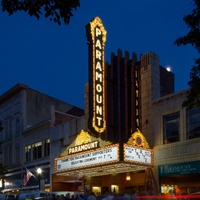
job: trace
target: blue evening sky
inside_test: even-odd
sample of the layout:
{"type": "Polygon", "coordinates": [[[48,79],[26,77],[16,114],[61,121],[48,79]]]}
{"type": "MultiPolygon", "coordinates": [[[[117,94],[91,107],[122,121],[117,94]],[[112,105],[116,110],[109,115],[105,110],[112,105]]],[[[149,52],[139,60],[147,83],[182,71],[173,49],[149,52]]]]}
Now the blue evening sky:
{"type": "Polygon", "coordinates": [[[194,58],[198,56],[198,52],[190,45],[178,47],[172,43],[180,36],[187,34],[188,28],[183,20],[183,16],[191,13],[193,8],[192,0],[103,0],[99,1],[95,0],[80,0],[80,7],[75,11],[73,16],[69,25],[58,25],[44,18],[38,20],[23,13],[16,13],[9,17],[7,13],[0,12],[0,64],[1,68],[0,89],[0,95],[1,95],[16,84],[21,83],[41,92],[79,107],[84,108],[84,87],[88,80],[88,52],[85,25],[89,23],[94,17],[98,16],[101,18],[107,33],[107,39],[105,49],[105,61],[110,62],[110,53],[116,53],[119,48],[123,51],[135,52],[139,56],[153,50],[160,58],[160,64],[164,67],[171,66],[172,71],[175,75],[175,90],[178,91],[188,88],[189,75],[191,67],[194,63],[194,58]]]}

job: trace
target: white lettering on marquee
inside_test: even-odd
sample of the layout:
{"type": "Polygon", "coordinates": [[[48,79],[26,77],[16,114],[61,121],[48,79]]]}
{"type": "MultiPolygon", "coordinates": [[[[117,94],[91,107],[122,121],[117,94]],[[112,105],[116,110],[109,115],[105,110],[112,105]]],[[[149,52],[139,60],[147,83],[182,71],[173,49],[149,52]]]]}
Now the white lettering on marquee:
{"type": "Polygon", "coordinates": [[[124,160],[126,161],[140,163],[148,164],[152,164],[153,161],[152,156],[152,151],[148,149],[143,149],[130,146],[126,145],[124,145],[124,160]]]}
{"type": "Polygon", "coordinates": [[[96,148],[98,147],[98,141],[93,142],[89,143],[76,146],[69,148],[68,153],[69,154],[80,152],[96,148]]]}
{"type": "Polygon", "coordinates": [[[100,48],[99,49],[103,48],[101,47],[101,43],[99,39],[97,39],[96,44],[95,46],[100,48]]]}
{"type": "Polygon", "coordinates": [[[96,58],[100,60],[101,60],[102,53],[100,52],[102,51],[96,50],[96,58]]]}
{"type": "Polygon", "coordinates": [[[100,133],[104,132],[106,128],[105,113],[105,77],[104,72],[105,74],[104,67],[104,48],[106,40],[106,30],[105,30],[101,20],[99,17],[97,17],[89,23],[87,27],[87,35],[89,43],[89,50],[90,56],[88,57],[92,59],[89,60],[90,75],[89,80],[89,120],[88,118],[89,122],[93,124],[89,124],[89,129],[93,127],[96,132],[100,133]]]}
{"type": "Polygon", "coordinates": [[[99,84],[97,84],[96,87],[96,91],[98,92],[102,92],[102,86],[99,84]]]}
{"type": "Polygon", "coordinates": [[[101,117],[96,117],[97,119],[97,125],[99,125],[100,127],[102,119],[101,117]]]}
{"type": "Polygon", "coordinates": [[[97,103],[101,104],[103,101],[102,100],[102,96],[97,94],[96,97],[96,99],[97,103]]]}
{"type": "Polygon", "coordinates": [[[96,72],[96,80],[100,82],[102,82],[102,73],[100,73],[96,72]]]}
{"type": "Polygon", "coordinates": [[[102,67],[100,62],[97,62],[96,66],[96,70],[99,69],[102,73],[102,67]]]}
{"type": "Polygon", "coordinates": [[[94,108],[95,116],[95,126],[97,126],[99,128],[103,128],[103,92],[104,94],[103,87],[103,71],[102,67],[103,63],[102,62],[103,60],[102,55],[103,57],[102,50],[102,31],[99,29],[101,28],[96,27],[95,36],[95,58],[95,81],[94,79],[95,87],[95,91],[94,98],[95,104],[94,108]]]}
{"type": "Polygon", "coordinates": [[[96,30],[96,36],[98,36],[102,34],[100,29],[97,27],[96,30]]]}
{"type": "Polygon", "coordinates": [[[93,150],[91,151],[84,152],[80,154],[67,156],[63,158],[59,158],[55,160],[56,167],[56,171],[66,170],[71,170],[75,168],[80,168],[87,167],[91,165],[95,166],[96,165],[101,165],[107,163],[105,164],[116,162],[120,161],[119,160],[119,145],[111,145],[113,146],[108,146],[104,148],[99,148],[94,151],[93,150]]]}

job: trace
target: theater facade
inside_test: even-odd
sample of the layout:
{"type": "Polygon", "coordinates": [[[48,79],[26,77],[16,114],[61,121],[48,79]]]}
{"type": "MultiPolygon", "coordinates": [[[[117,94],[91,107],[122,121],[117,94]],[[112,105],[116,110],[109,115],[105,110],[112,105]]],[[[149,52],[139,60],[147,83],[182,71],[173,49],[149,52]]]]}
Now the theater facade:
{"type": "MultiPolygon", "coordinates": [[[[88,50],[88,56],[89,80],[85,87],[85,108],[77,116],[77,108],[59,101],[53,104],[63,106],[52,106],[52,99],[22,85],[12,88],[1,97],[0,120],[4,126],[10,119],[18,121],[19,116],[21,122],[25,119],[27,129],[21,126],[22,134],[18,141],[13,133],[13,140],[4,140],[9,127],[5,125],[1,137],[1,155],[4,155],[4,161],[9,169],[7,174],[4,191],[25,190],[35,189],[39,188],[38,179],[32,177],[26,186],[21,187],[21,180],[23,172],[20,160],[37,177],[36,169],[40,167],[43,171],[42,176],[43,187],[46,191],[59,192],[77,192],[88,193],[92,191],[97,195],[106,192],[112,192],[121,193],[126,191],[139,193],[144,192],[157,192],[167,194],[171,189],[177,194],[200,192],[200,136],[199,132],[200,116],[200,108],[188,109],[182,107],[182,102],[186,99],[189,89],[174,93],[174,74],[160,65],[159,56],[152,52],[141,54],[138,60],[135,53],[129,54],[126,50],[124,54],[119,48],[117,54],[111,53],[110,62],[105,62],[104,54],[107,33],[100,18],[96,16],[86,27],[86,31],[88,50]],[[20,154],[13,154],[8,145],[25,150],[20,154]],[[28,111],[24,112],[24,99],[26,99],[28,111]],[[44,106],[44,102],[47,113],[43,113],[40,108],[44,106]],[[34,122],[28,120],[27,116],[34,116],[34,122]],[[10,152],[14,159],[6,154],[10,152]],[[32,113],[33,105],[36,112],[32,113]],[[12,98],[14,103],[9,103],[12,98]],[[19,115],[14,115],[17,113],[24,113],[19,115]],[[34,124],[30,128],[29,124],[34,124]]],[[[14,122],[13,124],[13,132],[15,129],[14,122]]]]}
{"type": "MultiPolygon", "coordinates": [[[[127,85],[125,93],[130,96],[125,97],[123,87],[115,85],[112,89],[109,80],[114,79],[109,72],[112,67],[106,65],[104,59],[104,50],[107,33],[99,17],[95,17],[90,23],[86,25],[86,33],[88,41],[89,67],[89,79],[87,99],[87,104],[85,118],[87,122],[86,129],[78,133],[76,138],[55,161],[54,172],[52,179],[53,186],[51,191],[64,190],[72,190],[87,193],[93,191],[97,195],[107,192],[112,192],[121,193],[130,190],[138,193],[145,190],[155,190],[155,184],[152,184],[153,176],[152,169],[154,161],[153,151],[150,147],[145,137],[140,131],[141,124],[140,105],[139,73],[138,69],[134,63],[131,64],[129,76],[130,81],[133,81],[132,88],[127,85]],[[114,88],[118,88],[116,93],[113,93],[114,88]],[[125,112],[128,108],[130,112],[125,112]],[[116,107],[112,106],[117,103],[116,107]]],[[[119,71],[117,76],[122,76],[122,71],[119,71]]],[[[125,73],[123,75],[125,78],[125,73]]]]}
{"type": "MultiPolygon", "coordinates": [[[[93,191],[97,194],[101,194],[106,191],[119,193],[131,190],[138,193],[143,192],[141,191],[167,194],[171,188],[176,194],[189,193],[200,190],[199,179],[199,143],[199,107],[191,110],[182,107],[182,102],[187,98],[188,90],[181,91],[176,93],[174,91],[174,74],[168,71],[160,65],[159,56],[152,52],[140,56],[139,61],[135,53],[129,54],[126,50],[123,56],[121,49],[118,50],[117,55],[111,52],[111,59],[110,64],[104,61],[104,54],[107,33],[100,18],[96,17],[90,23],[86,25],[86,34],[88,42],[88,52],[89,82],[86,86],[85,99],[85,126],[82,131],[77,133],[76,139],[55,160],[55,168],[53,176],[53,186],[55,182],[60,188],[62,183],[66,182],[64,187],[87,193],[93,191]],[[58,177],[60,181],[55,181],[58,177]]],[[[56,186],[52,189],[56,191],[56,186]]]]}
{"type": "MultiPolygon", "coordinates": [[[[59,157],[55,159],[55,173],[54,177],[60,177],[68,183],[71,181],[71,189],[77,191],[87,193],[93,191],[97,196],[105,192],[113,192],[120,193],[129,190],[140,192],[146,189],[152,189],[153,185],[147,185],[152,180],[148,172],[153,166],[153,162],[154,158],[152,149],[150,149],[146,140],[139,130],[133,133],[127,142],[122,144],[118,143],[114,144],[108,141],[105,141],[100,138],[96,138],[86,131],[82,130],[77,136],[74,142],[69,145],[63,153],[59,157]],[[134,182],[130,181],[134,179],[134,182]]],[[[62,184],[57,186],[62,192],[62,184]]],[[[63,190],[66,190],[66,185],[63,185],[63,190]]],[[[68,188],[70,188],[70,183],[68,188]]]]}

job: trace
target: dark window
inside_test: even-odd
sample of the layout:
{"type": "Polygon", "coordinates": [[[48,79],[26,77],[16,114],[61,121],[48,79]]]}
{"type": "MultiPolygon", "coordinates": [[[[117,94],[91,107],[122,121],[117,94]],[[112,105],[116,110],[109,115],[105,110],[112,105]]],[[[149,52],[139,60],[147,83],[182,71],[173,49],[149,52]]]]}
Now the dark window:
{"type": "Polygon", "coordinates": [[[9,121],[7,119],[5,122],[5,140],[9,139],[9,121]]]}
{"type": "Polygon", "coordinates": [[[37,159],[42,157],[42,142],[38,142],[32,145],[33,155],[33,159],[37,159]]]}
{"type": "Polygon", "coordinates": [[[18,136],[20,135],[20,121],[19,117],[17,117],[15,122],[16,130],[16,134],[15,132],[16,136],[18,136]]]}
{"type": "Polygon", "coordinates": [[[4,153],[5,157],[4,155],[4,161],[5,165],[11,165],[13,162],[12,145],[5,145],[5,155],[4,153]]]}
{"type": "Polygon", "coordinates": [[[25,147],[26,163],[28,161],[31,161],[31,145],[29,145],[25,147]]]}
{"type": "Polygon", "coordinates": [[[10,118],[9,121],[9,139],[13,138],[12,137],[12,118],[10,118]]]}
{"type": "Polygon", "coordinates": [[[197,138],[200,137],[200,108],[194,108],[190,110],[187,110],[187,139],[197,138]]]}
{"type": "Polygon", "coordinates": [[[5,123],[5,138],[6,140],[11,139],[12,135],[12,119],[10,118],[6,120],[5,123]]]}
{"type": "Polygon", "coordinates": [[[178,112],[175,113],[167,115],[166,114],[163,118],[163,142],[164,144],[171,143],[179,141],[179,137],[180,133],[179,135],[180,119],[180,113],[178,112]]]}
{"type": "Polygon", "coordinates": [[[20,163],[20,152],[19,154],[20,150],[20,147],[17,145],[15,148],[15,163],[20,163]]]}
{"type": "Polygon", "coordinates": [[[44,142],[44,155],[45,157],[50,155],[50,139],[46,139],[44,142]]]}

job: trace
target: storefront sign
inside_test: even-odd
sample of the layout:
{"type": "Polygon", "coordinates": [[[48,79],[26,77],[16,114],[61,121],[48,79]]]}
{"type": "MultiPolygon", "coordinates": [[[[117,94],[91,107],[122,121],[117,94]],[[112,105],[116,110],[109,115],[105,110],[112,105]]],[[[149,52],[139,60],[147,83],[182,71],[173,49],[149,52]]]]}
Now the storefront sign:
{"type": "Polygon", "coordinates": [[[104,132],[106,127],[105,116],[105,87],[104,60],[104,48],[106,40],[106,30],[105,30],[101,20],[99,17],[97,17],[89,23],[88,34],[87,33],[88,37],[89,42],[88,42],[90,50],[89,53],[90,54],[89,59],[90,57],[89,64],[90,62],[89,69],[89,97],[90,95],[89,101],[89,105],[90,113],[94,116],[89,116],[90,122],[95,130],[100,133],[104,132]]]}
{"type": "Polygon", "coordinates": [[[99,142],[97,141],[93,141],[95,142],[92,142],[76,146],[72,147],[69,148],[68,153],[68,154],[72,154],[85,151],[88,150],[89,150],[99,147],[99,142]]]}
{"type": "Polygon", "coordinates": [[[112,145],[102,148],[98,148],[97,150],[89,151],[82,153],[77,154],[72,156],[67,156],[60,158],[55,159],[55,171],[60,171],[64,170],[64,171],[68,170],[72,170],[78,168],[90,167],[98,165],[114,163],[119,161],[119,146],[117,143],[116,145],[112,145]]]}
{"type": "Polygon", "coordinates": [[[160,166],[158,167],[159,171],[159,175],[160,177],[163,176],[180,175],[181,174],[189,174],[200,173],[200,161],[196,161],[198,162],[190,162],[182,163],[167,165],[160,166]]]}
{"type": "Polygon", "coordinates": [[[94,106],[95,110],[94,115],[94,122],[93,120],[94,126],[96,126],[102,128],[104,127],[103,122],[104,124],[103,117],[104,108],[103,105],[103,96],[104,92],[103,83],[103,67],[104,65],[102,55],[103,57],[102,40],[102,32],[100,28],[96,26],[95,31],[95,57],[94,62],[95,66],[95,74],[93,82],[94,82],[94,106]]]}
{"type": "Polygon", "coordinates": [[[143,164],[147,164],[152,165],[153,160],[152,155],[153,157],[152,153],[152,150],[145,149],[139,148],[134,147],[126,144],[124,144],[124,161],[129,162],[139,163],[143,164]]]}

